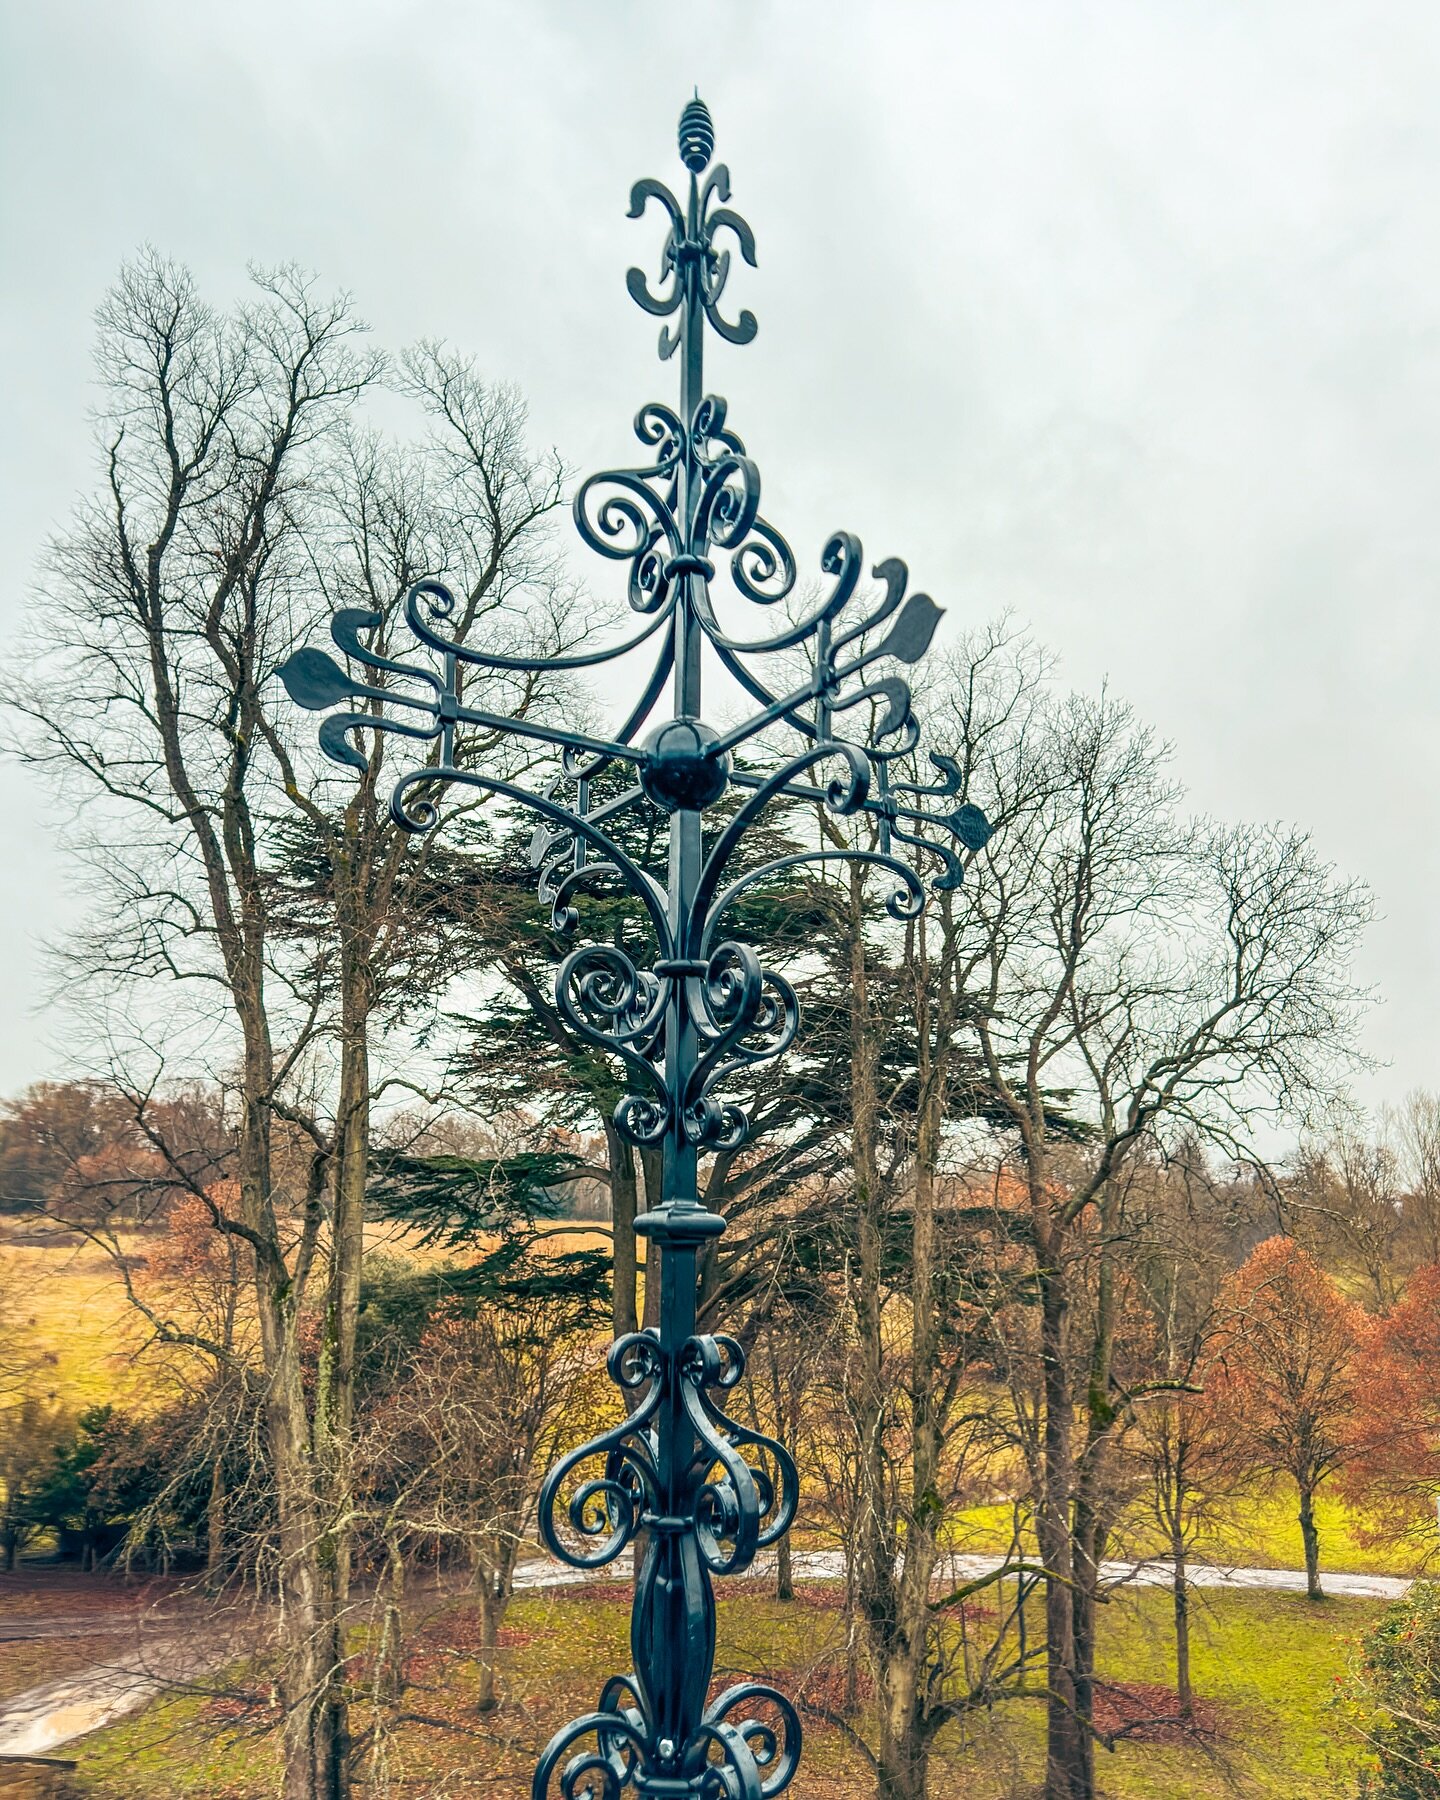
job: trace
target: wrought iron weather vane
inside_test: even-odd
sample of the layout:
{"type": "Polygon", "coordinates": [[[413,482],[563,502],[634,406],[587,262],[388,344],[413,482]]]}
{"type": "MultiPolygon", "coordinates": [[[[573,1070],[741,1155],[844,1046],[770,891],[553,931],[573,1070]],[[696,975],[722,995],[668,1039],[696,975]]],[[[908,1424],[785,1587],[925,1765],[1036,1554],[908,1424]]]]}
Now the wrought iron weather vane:
{"type": "Polygon", "coordinates": [[[619,1800],[628,1789],[656,1800],[769,1800],[792,1782],[802,1739],[795,1706],[774,1688],[748,1681],[709,1698],[716,1644],[712,1575],[738,1573],[788,1529],[797,1508],[796,1467],[782,1446],[726,1416],[720,1398],[742,1378],[745,1357],[734,1338],[696,1334],[696,1256],[726,1225],[700,1201],[699,1155],[742,1144],[749,1121],[720,1091],[740,1071],[779,1055],[795,1037],[800,1012],[790,983],[722,929],[739,894],[800,863],[860,861],[893,878],[886,907],[897,920],[918,916],[927,892],[913,863],[924,858],[935,887],[954,887],[991,830],[979,809],[962,801],[958,765],[932,753],[933,783],[897,779],[920,745],[908,685],[895,668],[923,658],[942,613],[894,558],[873,569],[882,594],[857,605],[863,551],[853,534],[836,531],[819,558],[830,591],[802,615],[756,635],[731,635],[713,603],[723,573],[744,602],[774,609],[795,590],[797,566],[787,543],[759,514],[760,474],[702,377],[705,330],[742,345],[757,333],[753,314],[720,311],[734,253],[755,264],[752,230],[729,206],[728,170],[714,164],[711,116],[697,97],[681,114],[678,147],[690,179],[684,203],[655,179],[633,186],[630,217],[656,201],[668,218],[658,293],[635,268],[626,283],[638,305],[662,319],[660,358],[680,357],[679,410],[652,401],[634,421],[650,462],[590,477],[574,497],[575,525],[592,550],[629,565],[628,600],[641,625],[615,645],[549,660],[508,655],[447,635],[456,602],[440,580],[420,580],[406,595],[405,623],[430,658],[411,665],[376,653],[365,640],[383,616],[352,608],[334,615],[332,637],[362,681],[317,649],[301,649],[279,673],[298,705],[331,712],[318,736],[331,759],[366,769],[356,733],[380,730],[430,742],[429,756],[394,784],[391,815],[405,831],[426,832],[438,822],[437,793],[458,783],[539,814],[532,850],[554,925],[575,934],[584,890],[622,886],[643,908],[659,950],[647,970],[611,943],[576,947],[556,972],[557,1006],[581,1039],[623,1060],[629,1085],[615,1122],[630,1143],[662,1150],[662,1200],[635,1223],[660,1254],[660,1325],[614,1342],[607,1367],[631,1404],[624,1421],[564,1458],[543,1484],[538,1517],[546,1546],[576,1569],[602,1568],[644,1534],[631,1624],[632,1672],[609,1680],[594,1711],[565,1726],[542,1754],[534,1779],[534,1800],[619,1800]],[[649,645],[656,659],[626,720],[606,739],[465,705],[462,670],[581,672],[649,645]],[[799,800],[869,823],[864,838],[832,839],[725,880],[744,833],[772,803],[799,800]],[[456,753],[465,726],[556,746],[560,779],[543,791],[489,775],[456,753]],[[607,828],[643,798],[669,813],[669,876],[663,885],[627,854],[607,828]],[[723,734],[701,719],[702,651],[708,649],[759,710],[723,734]],[[754,739],[764,748],[788,736],[792,752],[763,772],[735,767],[731,754],[754,739]],[[801,651],[809,666],[803,681],[774,693],[763,659],[801,651]],[[734,785],[745,797],[707,848],[701,818],[734,785]],[[592,798],[596,777],[612,768],[633,770],[633,785],[599,805],[592,798]],[[646,732],[669,685],[672,716],[646,732]]]}

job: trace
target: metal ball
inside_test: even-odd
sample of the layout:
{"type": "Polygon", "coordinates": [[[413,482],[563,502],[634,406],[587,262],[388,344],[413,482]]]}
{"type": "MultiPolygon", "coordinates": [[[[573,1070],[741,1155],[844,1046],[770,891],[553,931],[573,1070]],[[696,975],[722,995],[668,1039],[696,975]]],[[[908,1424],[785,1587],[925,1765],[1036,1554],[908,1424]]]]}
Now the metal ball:
{"type": "Polygon", "coordinates": [[[698,720],[678,718],[662,724],[646,738],[642,747],[647,759],[639,771],[642,789],[651,801],[669,811],[687,810],[702,811],[720,798],[728,783],[730,760],[728,755],[713,756],[707,753],[719,734],[698,720]]]}
{"type": "Polygon", "coordinates": [[[679,148],[682,159],[688,169],[697,174],[707,166],[713,153],[715,142],[714,128],[708,109],[697,95],[683,110],[679,125],[679,148]]]}

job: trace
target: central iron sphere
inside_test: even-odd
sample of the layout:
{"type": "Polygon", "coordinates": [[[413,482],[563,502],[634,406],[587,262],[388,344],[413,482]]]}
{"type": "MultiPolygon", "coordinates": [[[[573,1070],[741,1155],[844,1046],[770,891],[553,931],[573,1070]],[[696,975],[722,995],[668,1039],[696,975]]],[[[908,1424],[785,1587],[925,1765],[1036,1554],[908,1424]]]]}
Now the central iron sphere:
{"type": "Polygon", "coordinates": [[[721,797],[728,783],[730,760],[728,754],[712,755],[708,753],[720,734],[697,719],[677,718],[662,724],[643,741],[646,760],[641,766],[640,783],[648,799],[669,811],[705,809],[721,797]]]}

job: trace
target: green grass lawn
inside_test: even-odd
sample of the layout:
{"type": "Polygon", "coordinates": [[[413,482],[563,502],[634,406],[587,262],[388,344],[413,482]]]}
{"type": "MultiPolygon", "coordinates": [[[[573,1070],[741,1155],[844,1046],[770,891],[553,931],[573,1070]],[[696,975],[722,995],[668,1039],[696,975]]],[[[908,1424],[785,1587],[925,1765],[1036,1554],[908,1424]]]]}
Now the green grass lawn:
{"type": "MultiPolygon", "coordinates": [[[[1232,1566],[1297,1569],[1303,1567],[1303,1551],[1294,1496],[1280,1487],[1245,1495],[1229,1503],[1223,1522],[1195,1544],[1193,1560],[1232,1566]]],[[[1316,1501],[1316,1519],[1320,1537],[1322,1580],[1324,1571],[1412,1576],[1433,1573],[1433,1565],[1419,1547],[1367,1540],[1364,1518],[1351,1510],[1336,1494],[1322,1491],[1316,1501]]],[[[957,1513],[949,1526],[948,1543],[956,1551],[1001,1553],[1010,1546],[1012,1509],[1006,1504],[988,1504],[957,1513]]],[[[1107,1553],[1115,1558],[1158,1556],[1167,1553],[1159,1528],[1138,1519],[1123,1523],[1107,1553]]]]}
{"type": "MultiPolygon", "coordinates": [[[[1302,1568],[1303,1553],[1294,1495],[1275,1491],[1255,1494],[1233,1503],[1225,1527],[1196,1549],[1196,1555],[1248,1567],[1302,1568]]],[[[1316,1502],[1316,1519],[1320,1537],[1321,1570],[1338,1571],[1410,1576],[1427,1573],[1426,1559],[1417,1549],[1388,1542],[1367,1541],[1363,1521],[1336,1496],[1322,1491],[1316,1502]]]]}
{"type": "MultiPolygon", "coordinates": [[[[1195,1613],[1194,1680],[1216,1734],[1205,1746],[1127,1743],[1099,1756],[1101,1790],[1113,1800],[1216,1800],[1237,1794],[1288,1800],[1340,1800],[1351,1793],[1357,1751],[1329,1703],[1352,1642],[1379,1614],[1377,1602],[1333,1601],[1316,1607],[1295,1596],[1228,1592],[1202,1596],[1195,1613]]],[[[402,1724],[388,1741],[383,1778],[367,1791],[428,1800],[478,1793],[522,1800],[536,1753],[556,1725],[593,1705],[605,1675],[624,1666],[628,1603],[622,1587],[520,1597],[512,1607],[505,1634],[502,1706],[487,1716],[474,1713],[473,1623],[463,1605],[433,1618],[415,1635],[408,1708],[431,1722],[402,1724]]],[[[275,1746],[264,1712],[247,1723],[232,1703],[190,1697],[162,1700],[135,1718],[86,1740],[78,1749],[84,1791],[104,1800],[255,1800],[274,1792],[275,1746]]],[[[840,1704],[836,1651],[843,1625],[833,1589],[817,1585],[786,1606],[748,1582],[722,1606],[717,1678],[758,1675],[840,1704]]],[[[1010,1800],[1034,1790],[1044,1726],[1038,1705],[1025,1701],[999,1710],[964,1741],[957,1730],[940,1740],[935,1790],[958,1800],[1010,1800]]],[[[1174,1685],[1167,1594],[1150,1590],[1113,1601],[1104,1618],[1101,1672],[1109,1681],[1174,1685]]],[[[804,1769],[791,1791],[800,1800],[865,1800],[874,1790],[863,1757],[833,1726],[808,1718],[804,1769]]]]}
{"type": "MultiPolygon", "coordinates": [[[[1359,1751],[1330,1707],[1353,1643],[1384,1610],[1382,1603],[1338,1600],[1315,1605],[1295,1595],[1215,1592],[1196,1595],[1191,1657],[1196,1693],[1215,1704],[1220,1732],[1213,1750],[1129,1745],[1101,1758],[1102,1790],[1114,1796],[1220,1796],[1234,1792],[1232,1778],[1239,1778],[1242,1792],[1295,1800],[1350,1795],[1359,1751]]],[[[1102,1671],[1113,1680],[1173,1684],[1175,1669],[1168,1596],[1153,1592],[1115,1603],[1102,1644],[1102,1671]]]]}

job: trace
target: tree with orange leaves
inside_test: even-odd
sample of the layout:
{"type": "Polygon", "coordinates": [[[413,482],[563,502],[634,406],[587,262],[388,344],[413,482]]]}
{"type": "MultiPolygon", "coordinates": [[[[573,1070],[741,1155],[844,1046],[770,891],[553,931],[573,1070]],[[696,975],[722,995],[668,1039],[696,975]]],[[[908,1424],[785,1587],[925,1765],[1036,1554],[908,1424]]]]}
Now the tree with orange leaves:
{"type": "Polygon", "coordinates": [[[1417,1269],[1399,1302],[1385,1315],[1371,1320],[1364,1335],[1355,1384],[1356,1452],[1345,1473],[1347,1496],[1371,1517],[1377,1537],[1418,1540],[1434,1551],[1440,1490],[1440,1263],[1417,1269]]]}
{"type": "Polygon", "coordinates": [[[1240,1464],[1250,1474],[1295,1485],[1309,1599],[1323,1599],[1319,1573],[1319,1535],[1313,1511],[1317,1490],[1356,1456],[1358,1351],[1365,1329],[1365,1316],[1294,1239],[1280,1235],[1262,1242],[1222,1287],[1222,1323],[1206,1385],[1209,1404],[1225,1413],[1240,1464]]]}

